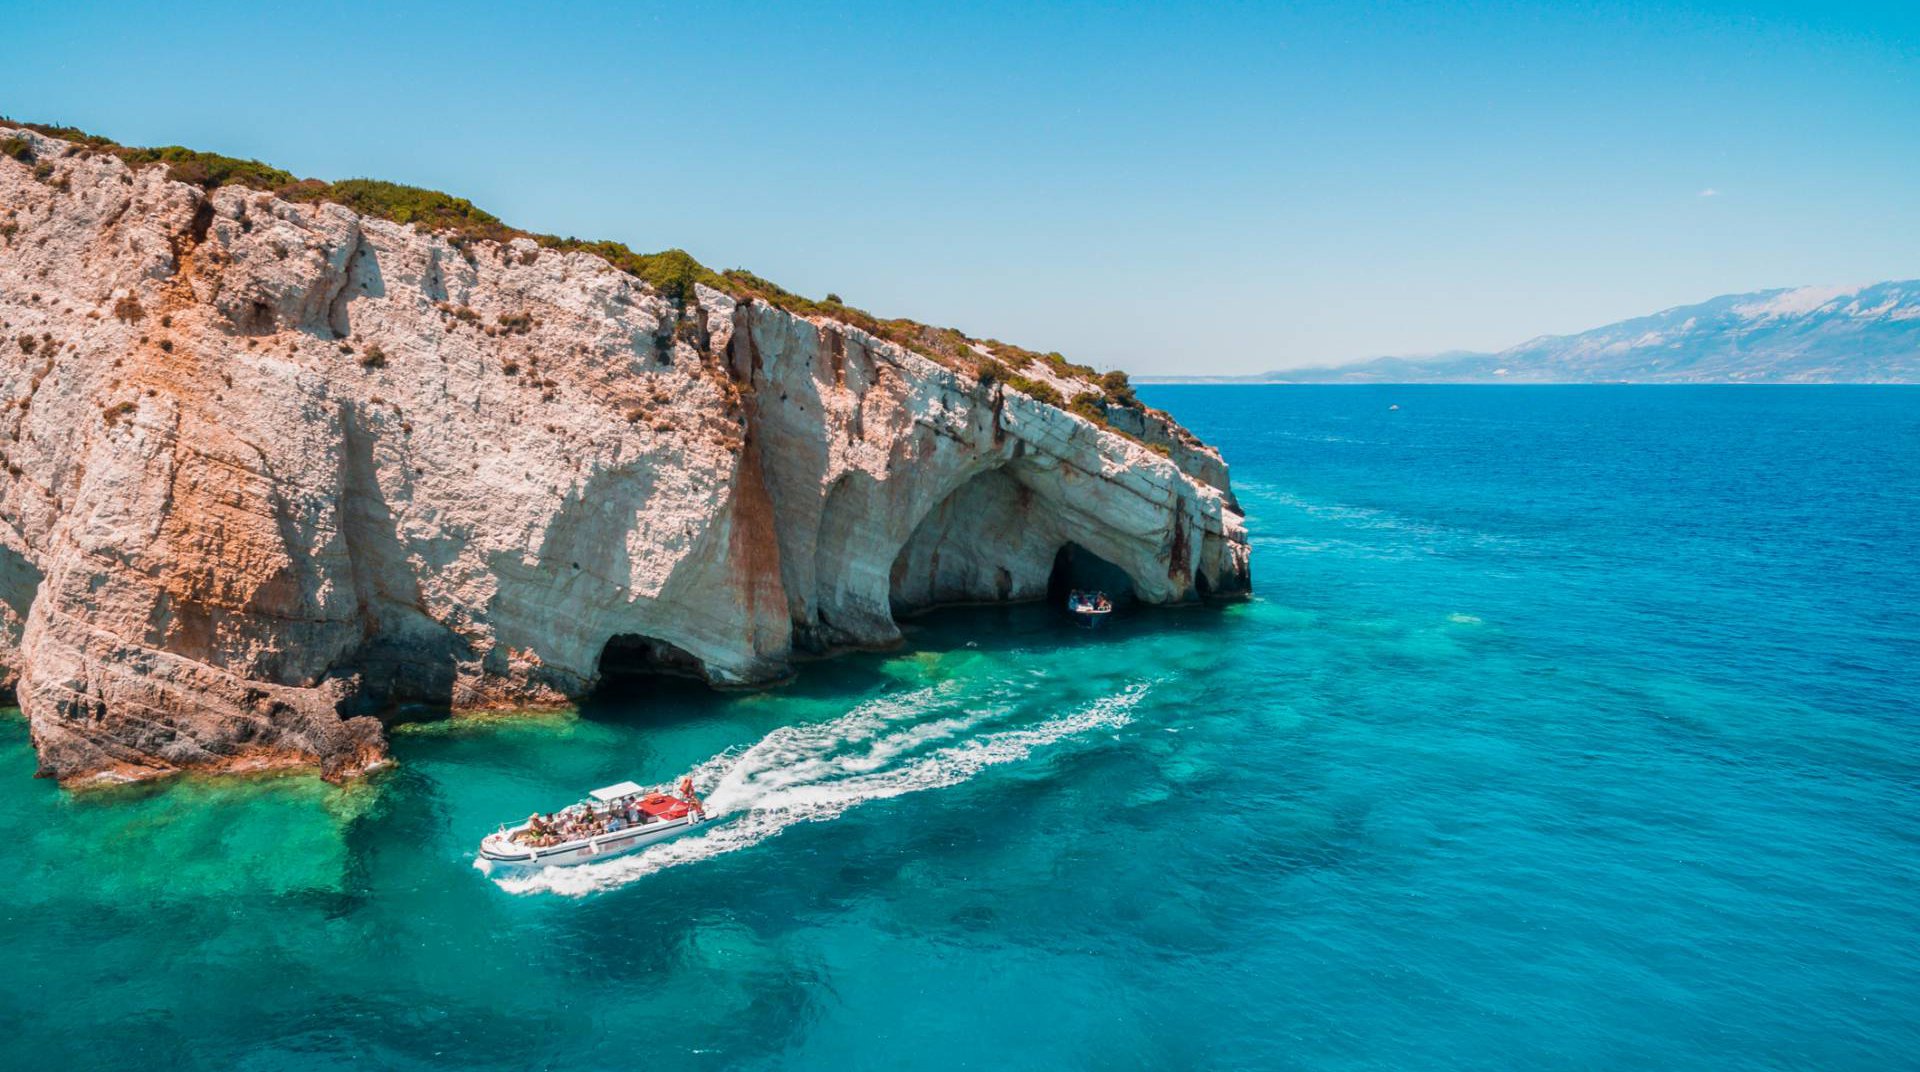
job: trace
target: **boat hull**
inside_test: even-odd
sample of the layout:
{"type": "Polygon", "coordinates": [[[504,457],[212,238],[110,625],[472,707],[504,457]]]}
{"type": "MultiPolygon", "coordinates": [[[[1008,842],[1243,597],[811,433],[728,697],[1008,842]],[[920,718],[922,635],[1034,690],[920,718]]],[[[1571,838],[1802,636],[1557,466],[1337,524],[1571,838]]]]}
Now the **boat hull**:
{"type": "Polygon", "coordinates": [[[591,838],[543,848],[524,847],[497,834],[482,843],[477,865],[488,871],[498,868],[536,869],[554,866],[571,866],[595,862],[627,854],[682,834],[701,824],[702,820],[692,814],[683,818],[630,827],[591,838]]]}

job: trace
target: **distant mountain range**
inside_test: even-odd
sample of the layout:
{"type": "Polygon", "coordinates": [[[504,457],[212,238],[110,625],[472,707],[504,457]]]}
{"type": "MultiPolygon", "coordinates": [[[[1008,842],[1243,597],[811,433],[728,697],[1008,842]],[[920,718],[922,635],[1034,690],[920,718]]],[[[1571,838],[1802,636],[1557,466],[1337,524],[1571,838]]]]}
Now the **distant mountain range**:
{"type": "Polygon", "coordinates": [[[1728,295],[1567,336],[1542,336],[1497,353],[1453,352],[1421,357],[1384,357],[1346,365],[1289,370],[1233,379],[1249,382],[1345,383],[1391,382],[1532,383],[1644,382],[1649,383],[1825,383],[1920,382],[1920,279],[1859,286],[1813,286],[1728,295]]]}

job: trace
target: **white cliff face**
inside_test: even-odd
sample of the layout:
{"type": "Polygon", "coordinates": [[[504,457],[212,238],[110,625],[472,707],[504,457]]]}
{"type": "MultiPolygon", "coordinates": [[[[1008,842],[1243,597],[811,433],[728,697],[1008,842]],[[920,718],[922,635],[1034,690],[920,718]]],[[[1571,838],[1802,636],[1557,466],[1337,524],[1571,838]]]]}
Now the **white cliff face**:
{"type": "Polygon", "coordinates": [[[1125,569],[1141,599],[1163,602],[1246,589],[1246,542],[1218,457],[1166,421],[1143,415],[1139,438],[1169,448],[1169,458],[1069,414],[829,320],[811,321],[702,288],[685,309],[596,257],[518,242],[464,245],[327,204],[293,204],[241,187],[202,191],[30,132],[0,130],[29,140],[43,169],[0,158],[0,687],[16,688],[48,776],[136,778],[181,769],[315,764],[340,777],[382,761],[381,714],[408,703],[457,708],[562,703],[592,687],[609,644],[725,685],[780,678],[792,651],[895,641],[894,609],[952,600],[1032,598],[1044,591],[1054,552],[1069,540],[1125,569]]]}
{"type": "Polygon", "coordinates": [[[728,350],[736,375],[749,386],[758,452],[777,514],[782,578],[801,644],[884,644],[898,638],[892,609],[945,602],[1036,598],[1044,593],[1056,552],[1070,540],[1125,570],[1143,601],[1169,602],[1246,587],[1245,533],[1223,490],[1192,479],[1167,458],[1074,415],[1014,392],[982,389],[977,381],[841,324],[810,324],[760,304],[733,312],[728,350]]]}

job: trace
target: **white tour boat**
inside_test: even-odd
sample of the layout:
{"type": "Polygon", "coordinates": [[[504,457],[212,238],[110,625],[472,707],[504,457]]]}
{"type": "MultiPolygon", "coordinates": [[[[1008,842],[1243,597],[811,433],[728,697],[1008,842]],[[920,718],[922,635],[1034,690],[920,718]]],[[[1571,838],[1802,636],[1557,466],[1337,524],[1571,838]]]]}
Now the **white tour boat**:
{"type": "Polygon", "coordinates": [[[672,792],[665,787],[647,788],[630,781],[591,791],[589,799],[548,815],[537,814],[512,827],[505,825],[482,840],[477,864],[483,871],[498,867],[532,868],[581,864],[628,853],[686,832],[707,819],[689,776],[672,792]]]}

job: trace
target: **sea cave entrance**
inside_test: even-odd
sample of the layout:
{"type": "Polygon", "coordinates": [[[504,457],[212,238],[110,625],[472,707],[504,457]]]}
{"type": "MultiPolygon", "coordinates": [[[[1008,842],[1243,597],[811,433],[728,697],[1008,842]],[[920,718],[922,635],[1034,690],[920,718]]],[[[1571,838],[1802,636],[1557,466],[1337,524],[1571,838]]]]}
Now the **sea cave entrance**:
{"type": "Polygon", "coordinates": [[[684,697],[709,692],[707,681],[698,658],[670,642],[638,634],[617,634],[607,641],[597,665],[598,681],[589,699],[590,704],[623,706],[666,696],[684,697]]]}
{"type": "Polygon", "coordinates": [[[619,634],[610,638],[603,649],[597,668],[601,679],[665,676],[705,680],[699,660],[690,653],[666,641],[638,634],[619,634]]]}
{"type": "Polygon", "coordinates": [[[1119,607],[1133,602],[1133,584],[1127,573],[1120,567],[1077,544],[1068,542],[1056,552],[1047,583],[1047,602],[1052,607],[1063,608],[1069,592],[1077,589],[1104,591],[1119,607]]]}
{"type": "Polygon", "coordinates": [[[610,637],[599,658],[599,680],[593,684],[593,691],[580,704],[580,711],[590,719],[620,720],[672,718],[671,711],[699,711],[712,701],[712,689],[698,659],[684,647],[633,631],[610,637]]]}

